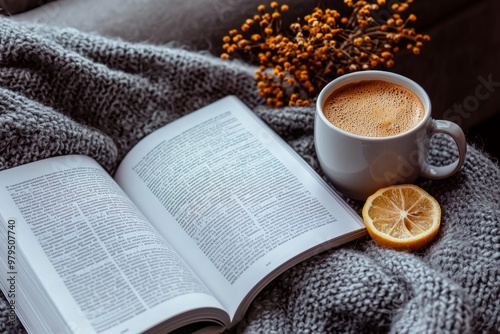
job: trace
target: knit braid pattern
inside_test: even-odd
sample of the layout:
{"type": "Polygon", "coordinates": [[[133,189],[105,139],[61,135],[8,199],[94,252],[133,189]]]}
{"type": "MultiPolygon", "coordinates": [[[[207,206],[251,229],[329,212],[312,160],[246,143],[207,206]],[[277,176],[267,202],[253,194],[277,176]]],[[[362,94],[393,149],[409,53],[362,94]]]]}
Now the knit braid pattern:
{"type": "MultiPolygon", "coordinates": [[[[267,108],[257,92],[253,76],[254,68],[244,63],[223,61],[210,55],[168,45],[160,46],[124,42],[74,30],[16,23],[7,19],[0,19],[0,170],[53,156],[72,154],[84,154],[96,159],[111,175],[129,149],[147,134],[181,116],[230,94],[238,96],[283,138],[322,176],[314,150],[313,133],[314,107],[267,108]]],[[[379,247],[367,236],[338,248],[323,251],[287,271],[267,286],[254,301],[245,316],[229,333],[500,333],[500,166],[479,149],[469,145],[466,161],[460,172],[445,180],[435,181],[420,179],[416,182],[438,200],[442,207],[442,226],[436,239],[426,248],[416,253],[400,252],[379,247]]],[[[435,136],[429,158],[435,165],[444,164],[456,157],[453,144],[445,137],[435,136]]],[[[2,294],[0,301],[0,334],[25,333],[22,323],[12,326],[7,321],[9,313],[7,301],[2,294]]],[[[359,212],[363,204],[347,199],[348,203],[359,212]]]]}

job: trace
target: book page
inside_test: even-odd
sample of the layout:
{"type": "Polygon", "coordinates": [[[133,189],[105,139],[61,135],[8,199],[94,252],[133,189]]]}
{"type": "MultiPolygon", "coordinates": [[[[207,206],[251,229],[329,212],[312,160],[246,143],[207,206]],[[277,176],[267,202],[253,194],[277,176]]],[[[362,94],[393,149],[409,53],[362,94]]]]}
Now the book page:
{"type": "Polygon", "coordinates": [[[154,229],[114,181],[95,161],[85,157],[73,156],[45,160],[2,172],[0,176],[0,201],[11,210],[2,209],[2,215],[16,218],[18,228],[22,229],[18,243],[31,267],[65,319],[78,319],[82,326],[97,333],[114,332],[139,332],[158,324],[167,317],[174,316],[197,307],[222,308],[202,282],[197,278],[176,253],[154,229]]]}
{"type": "Polygon", "coordinates": [[[364,234],[364,227],[359,216],[335,195],[309,166],[241,103],[233,97],[229,97],[182,118],[155,132],[141,141],[124,160],[118,170],[115,179],[155,226],[198,274],[233,315],[244,297],[274,269],[284,270],[283,264],[293,259],[300,260],[304,252],[312,248],[317,252],[333,245],[342,243],[364,234]]]}

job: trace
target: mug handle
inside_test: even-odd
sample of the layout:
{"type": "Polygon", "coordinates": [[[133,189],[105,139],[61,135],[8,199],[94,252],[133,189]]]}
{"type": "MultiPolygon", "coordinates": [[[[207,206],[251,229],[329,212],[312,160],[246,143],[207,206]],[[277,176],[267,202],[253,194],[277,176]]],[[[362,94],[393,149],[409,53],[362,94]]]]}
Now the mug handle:
{"type": "Polygon", "coordinates": [[[452,122],[444,120],[432,120],[430,137],[435,134],[440,133],[449,135],[454,141],[458,149],[458,160],[457,160],[450,164],[445,166],[433,166],[424,161],[421,173],[422,176],[428,179],[442,179],[451,176],[460,170],[465,160],[467,145],[463,130],[456,124],[452,122]]]}

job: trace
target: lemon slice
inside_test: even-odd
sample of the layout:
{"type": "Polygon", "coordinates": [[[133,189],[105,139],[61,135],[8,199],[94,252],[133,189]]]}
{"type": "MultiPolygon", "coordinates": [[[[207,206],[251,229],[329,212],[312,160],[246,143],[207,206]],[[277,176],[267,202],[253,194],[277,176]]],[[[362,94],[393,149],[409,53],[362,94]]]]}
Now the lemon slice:
{"type": "Polygon", "coordinates": [[[420,187],[410,184],[404,184],[402,185],[395,185],[383,188],[376,192],[367,199],[362,210],[362,214],[368,233],[379,245],[400,250],[416,251],[427,245],[436,235],[439,230],[441,218],[441,209],[438,201],[420,187]]]}

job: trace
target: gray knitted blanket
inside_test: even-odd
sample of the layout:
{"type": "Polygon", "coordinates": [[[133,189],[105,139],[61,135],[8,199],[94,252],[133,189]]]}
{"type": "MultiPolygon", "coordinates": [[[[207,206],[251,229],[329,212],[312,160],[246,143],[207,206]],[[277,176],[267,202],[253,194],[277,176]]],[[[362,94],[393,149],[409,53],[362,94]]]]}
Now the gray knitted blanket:
{"type": "MultiPolygon", "coordinates": [[[[23,25],[0,18],[0,170],[56,155],[83,154],[93,157],[112,174],[126,152],[141,138],[166,123],[229,94],[234,94],[244,101],[320,173],[313,146],[313,107],[273,109],[266,107],[256,91],[252,67],[241,63],[220,60],[212,56],[173,47],[132,44],[66,29],[23,25]]],[[[442,229],[430,246],[417,253],[399,252],[379,247],[368,237],[320,254],[290,269],[264,289],[251,306],[245,318],[232,332],[255,333],[500,333],[500,167],[479,150],[471,146],[464,167],[457,175],[442,181],[419,180],[418,184],[435,197],[442,206],[442,229]]],[[[430,158],[437,164],[454,158],[453,146],[444,138],[436,138],[430,158]]],[[[0,297],[0,333],[25,333],[21,323],[13,328],[6,324],[8,313],[5,297],[0,297]]],[[[348,201],[358,211],[363,203],[348,201]]]]}

